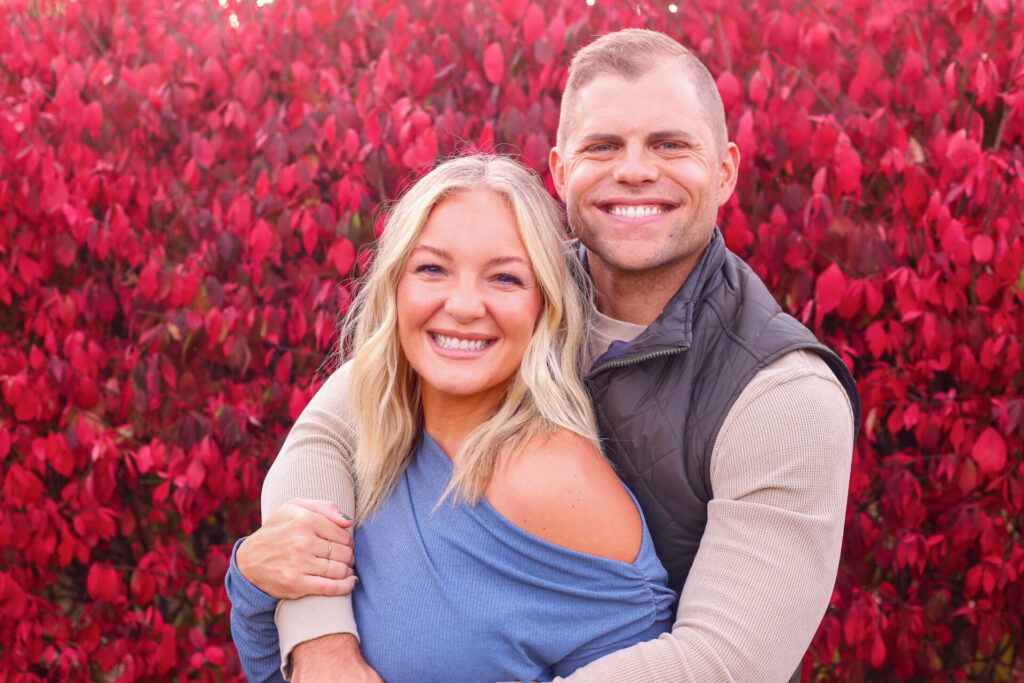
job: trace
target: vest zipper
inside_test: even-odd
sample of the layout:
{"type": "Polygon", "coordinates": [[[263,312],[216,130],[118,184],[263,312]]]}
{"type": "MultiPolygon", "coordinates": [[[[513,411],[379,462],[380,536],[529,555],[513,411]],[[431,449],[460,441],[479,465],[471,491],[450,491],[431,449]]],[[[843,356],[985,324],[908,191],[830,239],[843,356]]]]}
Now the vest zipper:
{"type": "Polygon", "coordinates": [[[615,360],[604,364],[584,376],[584,380],[590,380],[607,370],[615,369],[657,358],[684,353],[690,349],[688,345],[669,349],[664,349],[637,356],[615,360]]]}

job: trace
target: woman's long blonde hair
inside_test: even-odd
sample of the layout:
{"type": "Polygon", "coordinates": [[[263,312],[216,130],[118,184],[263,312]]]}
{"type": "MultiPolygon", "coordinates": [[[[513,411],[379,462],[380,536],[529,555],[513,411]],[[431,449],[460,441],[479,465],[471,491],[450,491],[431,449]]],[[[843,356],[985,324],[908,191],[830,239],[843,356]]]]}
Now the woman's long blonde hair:
{"type": "Polygon", "coordinates": [[[599,446],[590,400],[579,379],[582,350],[590,302],[587,277],[580,275],[578,261],[565,247],[558,205],[533,173],[512,159],[493,155],[472,155],[443,162],[421,179],[391,208],[366,279],[345,321],[343,340],[353,352],[350,383],[357,419],[357,447],[354,463],[360,521],[374,514],[385,501],[412,458],[423,427],[419,378],[406,361],[397,332],[396,291],[407,261],[434,207],[459,191],[488,190],[507,200],[543,295],[542,309],[520,366],[493,414],[467,436],[454,460],[454,475],[445,495],[453,494],[456,501],[475,502],[484,491],[503,448],[513,452],[535,437],[548,435],[560,428],[575,432],[599,446]]]}

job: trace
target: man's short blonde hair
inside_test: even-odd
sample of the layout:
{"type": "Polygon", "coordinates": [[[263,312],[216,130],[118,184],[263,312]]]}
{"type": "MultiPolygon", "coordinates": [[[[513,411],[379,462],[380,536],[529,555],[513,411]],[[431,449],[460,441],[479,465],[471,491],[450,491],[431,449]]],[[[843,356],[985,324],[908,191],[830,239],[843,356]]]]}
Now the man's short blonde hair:
{"type": "Polygon", "coordinates": [[[563,150],[568,136],[576,124],[578,91],[600,75],[611,74],[630,80],[638,79],[668,60],[678,60],[681,68],[693,84],[714,137],[714,143],[719,154],[723,152],[728,140],[723,104],[714,79],[704,64],[685,47],[674,39],[662,33],[645,29],[627,29],[604,35],[575,53],[571,61],[568,80],[562,97],[557,139],[558,148],[563,150]]]}

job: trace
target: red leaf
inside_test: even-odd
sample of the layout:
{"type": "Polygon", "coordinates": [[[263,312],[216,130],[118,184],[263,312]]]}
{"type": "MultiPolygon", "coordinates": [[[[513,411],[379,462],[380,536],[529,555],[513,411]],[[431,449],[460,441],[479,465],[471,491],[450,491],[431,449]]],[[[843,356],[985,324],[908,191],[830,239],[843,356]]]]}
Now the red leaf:
{"type": "Polygon", "coordinates": [[[67,233],[62,233],[56,237],[54,245],[54,253],[57,261],[61,266],[66,267],[70,266],[75,260],[77,256],[77,245],[71,234],[67,233]]]}
{"type": "Polygon", "coordinates": [[[150,571],[137,570],[133,572],[130,587],[133,595],[137,603],[141,605],[145,605],[151,602],[156,590],[156,583],[150,571]]]}
{"type": "Polygon", "coordinates": [[[546,21],[543,10],[536,3],[531,3],[527,8],[522,26],[523,30],[523,41],[527,47],[543,35],[546,21]]]}
{"type": "Polygon", "coordinates": [[[250,69],[246,75],[241,79],[236,87],[236,96],[245,106],[250,111],[256,110],[260,102],[262,85],[259,75],[255,69],[250,69]]]}
{"type": "Polygon", "coordinates": [[[384,51],[378,61],[373,80],[373,87],[374,93],[378,99],[384,99],[385,92],[393,77],[394,71],[391,64],[390,51],[384,51]]]}
{"type": "Polygon", "coordinates": [[[495,85],[501,84],[505,76],[505,60],[500,46],[497,42],[493,42],[485,49],[484,56],[484,72],[488,81],[495,85]]]}
{"type": "Polygon", "coordinates": [[[315,249],[317,244],[319,231],[316,222],[308,212],[304,212],[300,224],[300,228],[303,246],[308,254],[312,254],[315,249]]]}
{"type": "Polygon", "coordinates": [[[112,600],[121,593],[123,587],[119,572],[113,568],[94,564],[90,568],[87,577],[87,588],[90,595],[94,600],[107,601],[112,600]]]}
{"type": "Polygon", "coordinates": [[[876,321],[870,324],[864,333],[871,353],[876,359],[880,357],[890,349],[890,338],[882,322],[876,321]]]}
{"type": "Polygon", "coordinates": [[[340,237],[329,250],[328,257],[340,275],[347,275],[351,269],[355,259],[355,248],[351,241],[344,237],[340,237]]]}
{"type": "Polygon", "coordinates": [[[998,474],[1004,468],[1007,458],[1007,450],[1005,442],[999,432],[991,427],[984,430],[971,450],[971,456],[977,463],[982,472],[992,475],[998,474]]]}
{"type": "Polygon", "coordinates": [[[43,485],[39,478],[32,472],[17,464],[12,464],[8,470],[4,485],[4,494],[11,500],[30,504],[35,503],[41,499],[43,492],[43,485]]]}
{"type": "Polygon", "coordinates": [[[222,97],[227,93],[230,80],[228,75],[217,58],[210,56],[204,63],[200,74],[201,78],[200,82],[204,90],[211,89],[216,96],[222,97]]]}
{"type": "Polygon", "coordinates": [[[68,189],[62,177],[58,174],[56,170],[52,168],[51,172],[43,172],[43,183],[39,198],[39,206],[46,214],[52,214],[63,207],[68,201],[68,189]]]}
{"type": "Polygon", "coordinates": [[[852,147],[849,139],[845,134],[841,134],[834,150],[834,164],[839,192],[845,194],[859,194],[862,169],[862,164],[859,153],[852,147]]]}
{"type": "Polygon", "coordinates": [[[94,138],[98,136],[101,130],[103,119],[103,109],[102,104],[98,101],[94,101],[85,107],[82,113],[84,125],[88,128],[91,134],[94,138]]]}
{"type": "Polygon", "coordinates": [[[309,401],[309,397],[304,390],[296,386],[292,390],[289,402],[289,412],[292,420],[296,420],[309,401]]]}
{"type": "Polygon", "coordinates": [[[410,146],[408,146],[402,156],[402,161],[409,169],[415,169],[420,167],[432,165],[436,159],[438,148],[438,140],[432,128],[428,128],[416,137],[410,146]]]}
{"type": "Polygon", "coordinates": [[[145,299],[152,301],[156,293],[158,285],[158,281],[157,274],[160,266],[151,260],[141,271],[139,277],[139,291],[145,299]]]}
{"type": "Polygon", "coordinates": [[[965,131],[961,129],[954,134],[949,140],[946,152],[947,158],[951,166],[955,170],[961,170],[974,167],[977,163],[981,155],[981,149],[979,144],[976,140],[968,139],[965,131]]]}
{"type": "Polygon", "coordinates": [[[751,77],[748,88],[750,101],[758,105],[758,107],[762,107],[766,101],[768,96],[768,89],[763,75],[759,72],[755,72],[751,77]]]}
{"type": "Polygon", "coordinates": [[[251,233],[249,239],[250,255],[251,261],[254,266],[260,266],[269,253],[273,244],[273,232],[269,224],[262,220],[258,220],[251,233]]]}
{"type": "Polygon", "coordinates": [[[206,474],[206,468],[203,463],[201,457],[196,457],[197,454],[194,454],[187,468],[185,475],[185,480],[189,488],[196,490],[200,489],[205,478],[206,474]]]}
{"type": "Polygon", "coordinates": [[[725,70],[721,73],[716,81],[723,103],[725,111],[729,112],[735,104],[739,102],[742,95],[742,86],[738,78],[730,71],[725,70]]]}
{"type": "Polygon", "coordinates": [[[886,648],[881,634],[876,632],[871,650],[871,664],[875,669],[879,669],[885,664],[886,656],[886,648]]]}
{"type": "Polygon", "coordinates": [[[824,315],[836,309],[842,301],[847,289],[846,278],[838,264],[833,263],[818,276],[815,286],[815,296],[819,315],[824,315]]]}
{"type": "Polygon", "coordinates": [[[38,396],[35,391],[28,389],[21,391],[18,400],[14,407],[16,419],[23,422],[34,420],[38,417],[41,408],[38,396]]]}
{"type": "Polygon", "coordinates": [[[222,667],[226,662],[226,655],[224,651],[220,646],[210,645],[204,649],[204,654],[207,660],[213,665],[217,667],[222,667]]]}
{"type": "Polygon", "coordinates": [[[431,91],[435,85],[436,73],[433,58],[428,55],[420,55],[416,59],[413,65],[410,86],[413,94],[415,98],[420,99],[425,98],[431,91]]]}
{"type": "Polygon", "coordinates": [[[310,12],[305,6],[301,6],[296,13],[296,28],[297,32],[302,39],[307,40],[312,36],[314,28],[313,23],[313,18],[310,12]]]}
{"type": "Polygon", "coordinates": [[[28,601],[26,593],[16,581],[8,576],[7,572],[0,572],[0,606],[6,618],[17,619],[24,615],[28,605],[28,601]]]}
{"type": "Polygon", "coordinates": [[[177,633],[174,627],[169,624],[165,624],[158,648],[156,657],[157,661],[157,673],[162,675],[167,673],[178,663],[177,642],[176,638],[177,633]]]}
{"type": "Polygon", "coordinates": [[[980,263],[988,263],[992,258],[994,254],[994,244],[992,238],[986,235],[976,235],[972,241],[972,250],[975,260],[980,263]]]}

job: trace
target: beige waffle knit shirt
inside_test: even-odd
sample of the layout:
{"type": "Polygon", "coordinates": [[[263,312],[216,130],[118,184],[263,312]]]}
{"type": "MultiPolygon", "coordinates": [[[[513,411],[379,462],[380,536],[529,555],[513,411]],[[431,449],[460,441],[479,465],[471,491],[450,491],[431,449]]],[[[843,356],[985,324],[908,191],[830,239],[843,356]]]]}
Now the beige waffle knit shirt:
{"type": "MultiPolygon", "coordinates": [[[[838,568],[854,439],[852,410],[845,391],[823,361],[811,352],[791,352],[757,373],[727,415],[712,451],[711,476],[714,498],[708,505],[708,523],[681,597],[673,630],[657,639],[603,657],[562,680],[578,682],[636,681],[753,682],[787,681],[804,654],[828,606],[838,568]]],[[[346,366],[330,376],[297,420],[267,476],[262,493],[263,518],[294,497],[331,500],[351,517],[354,509],[353,482],[349,469],[355,441],[353,412],[348,400],[346,366]]],[[[290,652],[297,644],[329,633],[357,633],[350,597],[311,597],[279,603],[276,616],[286,677],[290,652]]],[[[644,329],[597,315],[589,353],[595,359],[613,339],[630,340],[644,329]]]]}

